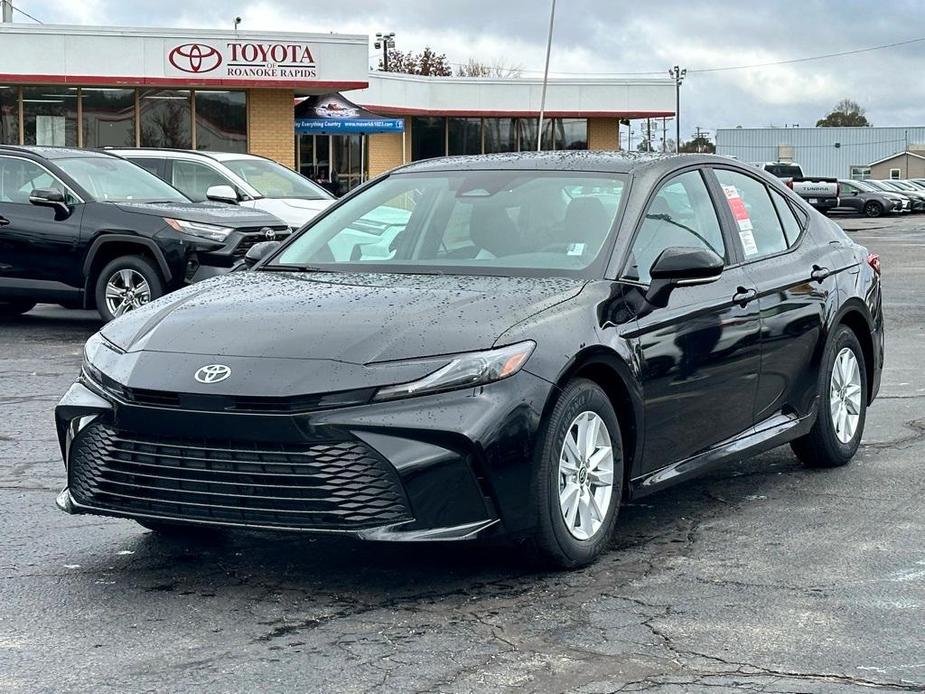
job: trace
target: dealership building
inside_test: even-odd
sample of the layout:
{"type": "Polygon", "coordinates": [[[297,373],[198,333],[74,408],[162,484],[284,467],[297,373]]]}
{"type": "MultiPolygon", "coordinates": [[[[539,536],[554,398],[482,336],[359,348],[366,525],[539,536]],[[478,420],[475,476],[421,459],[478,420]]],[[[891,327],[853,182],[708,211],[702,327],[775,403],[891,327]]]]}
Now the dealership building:
{"type": "MultiPolygon", "coordinates": [[[[409,161],[440,155],[535,150],[542,85],[537,79],[442,78],[371,71],[369,37],[356,35],[3,24],[0,29],[0,143],[83,147],[130,146],[190,148],[246,152],[267,156],[309,175],[334,175],[347,187],[409,161]],[[340,96],[367,111],[400,122],[399,128],[374,134],[333,130],[297,134],[295,112],[300,99],[325,95],[340,96]]],[[[543,149],[619,149],[619,120],[668,117],[675,112],[674,82],[669,79],[578,79],[549,80],[542,140],[543,149]]]]}
{"type": "Polygon", "coordinates": [[[806,176],[814,176],[861,179],[911,178],[920,175],[923,171],[921,154],[925,147],[925,127],[820,127],[796,128],[740,128],[720,129],[716,131],[716,154],[732,156],[744,162],[759,163],[782,161],[799,163],[806,176]]]}

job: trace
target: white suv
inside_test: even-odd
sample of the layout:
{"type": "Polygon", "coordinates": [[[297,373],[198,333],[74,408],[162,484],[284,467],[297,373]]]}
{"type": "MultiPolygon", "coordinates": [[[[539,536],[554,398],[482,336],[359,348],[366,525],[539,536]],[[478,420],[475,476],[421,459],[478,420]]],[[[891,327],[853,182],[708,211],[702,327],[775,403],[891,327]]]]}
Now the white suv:
{"type": "Polygon", "coordinates": [[[330,193],[307,178],[267,158],[248,154],[208,151],[138,148],[113,148],[106,150],[127,159],[160,177],[195,201],[211,200],[232,203],[269,212],[282,220],[295,231],[335,201],[330,193]]]}

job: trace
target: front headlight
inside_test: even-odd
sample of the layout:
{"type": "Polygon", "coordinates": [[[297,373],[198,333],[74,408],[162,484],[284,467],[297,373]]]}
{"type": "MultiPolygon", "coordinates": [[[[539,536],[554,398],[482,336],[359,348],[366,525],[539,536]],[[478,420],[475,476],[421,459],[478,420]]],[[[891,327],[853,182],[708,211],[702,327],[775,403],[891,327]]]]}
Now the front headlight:
{"type": "Polygon", "coordinates": [[[402,384],[380,388],[374,396],[373,401],[388,400],[481,385],[501,380],[515,374],[523,367],[535,348],[535,342],[527,341],[496,349],[459,355],[448,364],[419,380],[402,384]]]}
{"type": "Polygon", "coordinates": [[[88,339],[84,347],[82,368],[81,372],[84,377],[97,384],[102,384],[104,378],[102,373],[96,365],[102,350],[107,350],[116,354],[124,354],[124,351],[104,338],[100,332],[97,332],[88,339]]]}
{"type": "Polygon", "coordinates": [[[232,228],[225,227],[197,222],[168,218],[164,218],[164,221],[175,230],[179,232],[219,242],[224,241],[233,230],[232,228]]]}

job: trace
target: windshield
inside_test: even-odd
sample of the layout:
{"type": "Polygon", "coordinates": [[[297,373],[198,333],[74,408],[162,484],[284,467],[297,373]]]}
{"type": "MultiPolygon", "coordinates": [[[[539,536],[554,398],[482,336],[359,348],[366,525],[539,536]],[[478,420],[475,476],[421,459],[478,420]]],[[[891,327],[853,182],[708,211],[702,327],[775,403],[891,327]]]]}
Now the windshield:
{"type": "Polygon", "coordinates": [[[802,171],[800,167],[795,165],[779,164],[769,164],[764,167],[766,171],[779,178],[798,178],[802,177],[802,171]]]}
{"type": "Polygon", "coordinates": [[[878,192],[878,189],[871,185],[865,180],[855,180],[851,182],[863,191],[872,192],[878,192]]]}
{"type": "Polygon", "coordinates": [[[885,192],[897,192],[894,190],[892,190],[881,182],[874,180],[869,180],[865,182],[870,186],[876,191],[885,192]]]}
{"type": "Polygon", "coordinates": [[[915,191],[916,189],[915,187],[903,181],[894,181],[896,180],[888,182],[890,186],[897,189],[907,191],[915,191]]]}
{"type": "Polygon", "coordinates": [[[594,173],[496,170],[396,174],[351,197],[329,214],[307,227],[275,260],[274,266],[307,266],[334,269],[408,272],[513,275],[583,275],[600,259],[609,237],[625,185],[625,175],[594,173]]]}
{"type": "Polygon", "coordinates": [[[305,177],[275,162],[261,159],[234,159],[221,162],[229,169],[245,181],[261,195],[268,198],[291,198],[313,200],[328,200],[333,198],[328,192],[305,177]]]}
{"type": "Polygon", "coordinates": [[[113,202],[189,202],[188,198],[155,175],[125,160],[108,156],[106,157],[75,157],[55,160],[55,164],[72,178],[98,201],[113,202]]]}

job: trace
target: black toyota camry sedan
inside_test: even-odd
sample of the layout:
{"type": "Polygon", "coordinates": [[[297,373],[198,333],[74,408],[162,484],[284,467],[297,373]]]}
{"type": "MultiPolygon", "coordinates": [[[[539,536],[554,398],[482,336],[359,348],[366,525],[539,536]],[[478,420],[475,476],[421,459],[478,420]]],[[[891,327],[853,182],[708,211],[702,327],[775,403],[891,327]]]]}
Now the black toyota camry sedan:
{"type": "Polygon", "coordinates": [[[848,463],[859,446],[867,408],[878,391],[884,355],[879,261],[769,174],[716,156],[625,157],[615,153],[571,152],[428,160],[393,171],[344,198],[284,243],[256,246],[249,255],[253,268],[196,284],[139,308],[106,326],[87,343],[82,373],[55,410],[68,481],[57,502],[64,511],[127,517],[152,530],[182,534],[209,525],[349,534],[371,540],[462,540],[503,535],[568,568],[592,561],[615,535],[620,504],[713,467],[787,443],[807,466],[832,467],[848,463]]]}

